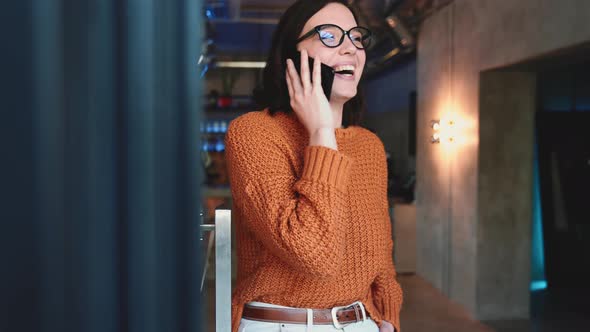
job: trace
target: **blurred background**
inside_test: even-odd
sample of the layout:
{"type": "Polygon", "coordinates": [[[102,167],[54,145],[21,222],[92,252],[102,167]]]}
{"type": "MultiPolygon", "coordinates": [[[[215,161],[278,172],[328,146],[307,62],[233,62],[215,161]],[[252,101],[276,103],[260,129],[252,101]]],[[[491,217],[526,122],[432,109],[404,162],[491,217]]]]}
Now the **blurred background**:
{"type": "MultiPolygon", "coordinates": [[[[212,224],[215,208],[232,206],[225,160],[224,136],[230,121],[247,112],[259,111],[250,94],[259,83],[275,25],[292,0],[87,0],[27,0],[3,2],[2,7],[2,170],[0,331],[212,331],[215,326],[214,255],[207,255],[208,235],[200,232],[200,224],[212,224]]],[[[360,24],[375,32],[362,84],[368,104],[362,125],[376,133],[383,141],[388,157],[388,189],[394,244],[394,258],[405,297],[401,317],[403,331],[587,331],[589,322],[590,268],[590,213],[587,207],[590,166],[590,0],[350,0],[359,13],[360,24]]]]}

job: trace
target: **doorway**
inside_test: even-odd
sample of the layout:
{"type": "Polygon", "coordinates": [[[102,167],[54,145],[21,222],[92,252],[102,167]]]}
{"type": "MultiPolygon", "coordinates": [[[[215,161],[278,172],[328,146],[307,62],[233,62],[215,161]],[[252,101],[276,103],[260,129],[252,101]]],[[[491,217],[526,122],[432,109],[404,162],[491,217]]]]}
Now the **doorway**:
{"type": "Polygon", "coordinates": [[[536,117],[536,130],[542,216],[545,259],[545,272],[548,289],[532,293],[531,306],[533,316],[546,319],[559,317],[568,318],[572,315],[590,313],[590,307],[585,304],[584,300],[590,293],[590,220],[590,97],[590,61],[585,61],[556,67],[539,71],[537,88],[538,106],[536,117]]]}

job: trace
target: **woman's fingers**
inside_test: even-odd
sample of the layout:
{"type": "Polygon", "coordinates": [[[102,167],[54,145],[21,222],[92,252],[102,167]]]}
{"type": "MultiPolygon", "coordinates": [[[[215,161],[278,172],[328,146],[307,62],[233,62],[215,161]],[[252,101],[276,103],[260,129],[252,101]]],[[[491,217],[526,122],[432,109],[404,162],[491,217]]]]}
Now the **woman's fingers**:
{"type": "Polygon", "coordinates": [[[313,69],[313,87],[316,89],[322,90],[321,79],[321,60],[319,55],[315,55],[317,56],[314,58],[313,69]]]}
{"type": "Polygon", "coordinates": [[[301,52],[301,58],[300,56],[301,64],[300,62],[301,73],[300,73],[302,85],[304,91],[308,91],[312,86],[312,84],[310,80],[310,71],[307,51],[304,48],[301,52]]]}
{"type": "Polygon", "coordinates": [[[395,332],[395,328],[394,327],[390,322],[384,320],[383,319],[382,324],[379,330],[381,332],[395,332]]]}
{"type": "Polygon", "coordinates": [[[302,94],[302,88],[300,78],[295,67],[293,62],[291,59],[287,59],[287,70],[289,75],[288,75],[290,80],[292,91],[293,92],[292,97],[293,97],[298,94],[302,94]]]}
{"type": "Polygon", "coordinates": [[[288,69],[286,69],[286,81],[289,95],[292,99],[294,96],[294,94],[293,89],[291,84],[291,80],[288,69]]]}

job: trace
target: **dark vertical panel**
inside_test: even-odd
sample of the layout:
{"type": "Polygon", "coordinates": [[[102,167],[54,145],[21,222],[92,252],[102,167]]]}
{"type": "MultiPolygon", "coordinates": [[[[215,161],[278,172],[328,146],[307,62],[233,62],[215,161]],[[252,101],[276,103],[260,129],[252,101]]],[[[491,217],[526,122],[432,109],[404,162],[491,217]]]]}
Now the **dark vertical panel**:
{"type": "Polygon", "coordinates": [[[153,32],[156,42],[154,70],[158,78],[154,83],[155,89],[159,93],[154,101],[155,125],[155,149],[158,157],[155,161],[156,187],[156,200],[161,203],[155,212],[159,221],[156,227],[159,240],[169,245],[163,246],[156,257],[160,263],[161,269],[168,272],[158,276],[159,291],[157,295],[160,300],[169,304],[167,307],[162,307],[158,309],[159,320],[157,330],[162,331],[168,330],[177,331],[175,312],[177,312],[176,276],[179,257],[179,253],[174,241],[176,235],[176,229],[163,221],[167,219],[177,220],[179,215],[176,207],[177,195],[176,188],[178,184],[176,180],[179,160],[179,129],[180,113],[173,111],[179,108],[179,83],[173,78],[180,73],[175,70],[179,67],[177,46],[180,38],[168,38],[169,35],[179,36],[174,8],[178,7],[178,2],[166,1],[160,1],[155,4],[155,10],[158,14],[157,30],[153,32]]]}
{"type": "Polygon", "coordinates": [[[83,330],[89,314],[86,306],[89,275],[86,267],[89,263],[86,244],[89,239],[90,216],[89,205],[89,186],[88,133],[90,125],[88,119],[89,112],[88,105],[89,78],[88,71],[92,64],[88,62],[87,36],[88,28],[84,26],[88,19],[87,1],[63,0],[63,14],[62,18],[63,26],[63,62],[65,126],[65,139],[64,143],[65,155],[63,184],[65,191],[64,201],[65,207],[65,298],[67,314],[70,318],[66,322],[66,331],[83,330]]]}
{"type": "Polygon", "coordinates": [[[66,331],[65,277],[67,273],[65,257],[66,249],[66,207],[64,182],[65,176],[65,146],[66,114],[64,106],[63,39],[62,35],[63,27],[63,9],[61,0],[34,0],[31,7],[32,15],[33,66],[34,70],[31,100],[34,100],[33,119],[33,128],[34,146],[33,153],[35,172],[36,195],[30,203],[35,207],[37,224],[40,257],[41,295],[38,331],[66,331]]]}
{"type": "Polygon", "coordinates": [[[116,127],[117,159],[116,164],[117,172],[116,176],[118,201],[117,212],[117,247],[119,248],[116,263],[118,264],[117,277],[118,303],[117,308],[119,316],[118,331],[129,331],[129,319],[130,305],[128,288],[129,272],[129,258],[126,251],[129,246],[129,230],[127,225],[129,188],[127,179],[128,151],[128,128],[127,105],[128,95],[126,70],[127,48],[128,37],[126,33],[128,12],[126,2],[114,0],[115,14],[114,13],[116,37],[115,73],[114,81],[116,85],[116,127]]]}
{"type": "Polygon", "coordinates": [[[192,321],[199,314],[195,303],[196,297],[195,250],[199,187],[196,175],[198,168],[198,119],[200,87],[195,61],[200,43],[200,1],[128,1],[125,11],[134,15],[126,15],[125,59],[126,67],[126,99],[127,171],[127,241],[129,267],[127,272],[129,331],[182,331],[194,328],[192,321]]]}
{"type": "Polygon", "coordinates": [[[202,267],[196,239],[200,236],[199,232],[200,192],[201,179],[200,146],[200,136],[199,125],[202,114],[202,82],[199,75],[199,68],[194,65],[201,52],[201,44],[204,38],[201,0],[177,1],[181,4],[177,9],[176,14],[178,18],[177,23],[179,27],[178,62],[179,66],[177,70],[183,82],[179,88],[180,94],[180,123],[179,148],[180,152],[178,178],[178,211],[182,211],[178,219],[182,221],[177,229],[178,249],[181,255],[177,283],[184,286],[177,288],[179,299],[178,322],[180,322],[179,331],[203,331],[203,325],[202,312],[197,304],[200,298],[198,277],[202,267]]]}
{"type": "Polygon", "coordinates": [[[128,261],[128,278],[127,282],[129,301],[129,332],[158,332],[158,303],[161,303],[157,297],[158,283],[157,254],[162,244],[156,241],[157,232],[155,182],[156,175],[155,170],[155,97],[155,54],[154,35],[156,28],[155,0],[128,0],[126,11],[132,15],[127,15],[127,28],[125,32],[127,36],[126,81],[127,101],[127,150],[128,161],[126,170],[128,191],[127,195],[128,261]]]}
{"type": "Polygon", "coordinates": [[[86,252],[87,297],[84,303],[88,315],[83,327],[86,332],[117,331],[119,316],[117,305],[118,298],[117,267],[117,255],[123,248],[117,247],[117,233],[118,217],[117,212],[119,196],[117,188],[117,150],[124,142],[116,141],[117,116],[116,91],[118,87],[115,74],[115,61],[116,33],[114,1],[93,0],[88,2],[87,13],[88,29],[86,43],[88,67],[87,103],[88,113],[86,118],[88,123],[87,139],[88,177],[88,208],[86,252]]]}
{"type": "Polygon", "coordinates": [[[12,20],[5,21],[14,31],[17,27],[28,37],[5,41],[24,49],[15,54],[16,65],[3,72],[21,92],[3,100],[13,104],[3,110],[14,130],[1,131],[11,145],[9,151],[15,167],[29,174],[21,176],[13,171],[2,173],[8,177],[2,187],[9,187],[15,202],[10,209],[1,209],[7,220],[17,220],[18,225],[9,232],[1,232],[3,252],[16,253],[8,273],[2,273],[2,299],[8,299],[8,305],[1,306],[0,331],[195,331],[199,323],[197,263],[199,193],[198,128],[201,84],[196,66],[201,38],[201,1],[132,0],[118,1],[31,0],[14,7],[12,20]],[[26,286],[18,287],[15,281],[23,281],[26,286]],[[6,234],[15,240],[4,241],[6,234]]]}
{"type": "Polygon", "coordinates": [[[35,212],[30,205],[30,199],[34,194],[33,160],[31,150],[34,145],[32,133],[32,100],[30,94],[32,81],[31,16],[29,1],[2,2],[0,13],[0,41],[2,49],[0,65],[2,97],[0,101],[0,153],[1,157],[0,168],[0,197],[2,201],[0,208],[0,261],[2,265],[0,273],[0,331],[33,330],[38,327],[38,322],[28,319],[31,315],[36,316],[39,312],[38,301],[40,293],[39,283],[40,277],[38,264],[39,260],[34,218],[35,212]]]}

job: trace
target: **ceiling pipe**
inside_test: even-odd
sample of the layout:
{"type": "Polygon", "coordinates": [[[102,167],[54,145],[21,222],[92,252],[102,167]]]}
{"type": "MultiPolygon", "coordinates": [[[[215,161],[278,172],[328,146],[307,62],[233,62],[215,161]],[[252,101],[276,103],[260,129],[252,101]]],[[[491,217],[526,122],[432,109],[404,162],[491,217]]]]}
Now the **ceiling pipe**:
{"type": "Polygon", "coordinates": [[[234,21],[238,21],[240,20],[241,12],[241,0],[228,0],[228,4],[229,16],[230,20],[234,21]]]}
{"type": "Polygon", "coordinates": [[[415,54],[415,38],[411,29],[408,28],[403,20],[396,14],[397,10],[413,0],[355,0],[351,2],[359,14],[359,23],[367,26],[374,33],[372,46],[368,49],[370,56],[367,60],[366,69],[366,76],[370,77],[410,58],[415,54]]]}
{"type": "Polygon", "coordinates": [[[406,25],[400,18],[397,14],[392,13],[386,17],[385,21],[387,24],[398,38],[400,43],[402,47],[407,48],[413,48],[415,45],[415,38],[406,25]]]}
{"type": "Polygon", "coordinates": [[[353,0],[351,2],[354,7],[360,11],[361,15],[368,25],[382,24],[384,17],[389,13],[393,12],[404,0],[353,0]]]}

